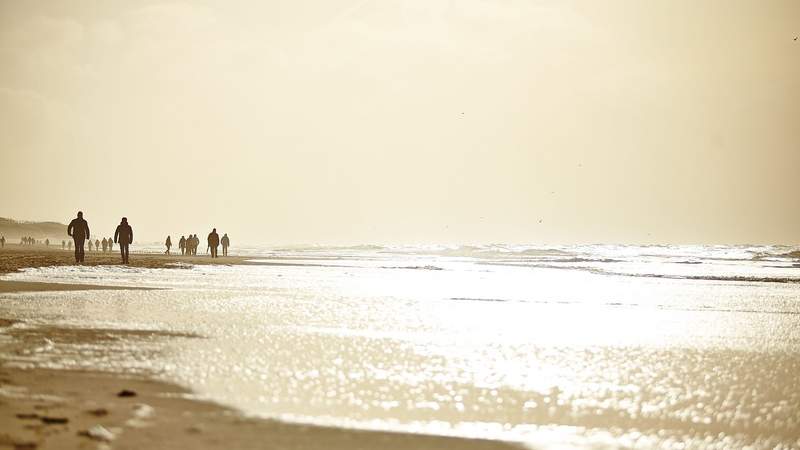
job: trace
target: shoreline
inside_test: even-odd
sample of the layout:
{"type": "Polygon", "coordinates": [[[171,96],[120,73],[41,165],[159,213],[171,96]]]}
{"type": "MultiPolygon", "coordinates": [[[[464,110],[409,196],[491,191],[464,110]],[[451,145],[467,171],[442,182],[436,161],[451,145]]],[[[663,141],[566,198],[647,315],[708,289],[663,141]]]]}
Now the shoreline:
{"type": "MultiPolygon", "coordinates": [[[[0,249],[0,276],[18,271],[22,269],[61,266],[76,266],[73,252],[51,246],[47,247],[39,245],[33,246],[11,246],[7,244],[5,248],[0,249]]],[[[213,259],[206,255],[198,256],[167,255],[158,253],[139,253],[131,255],[129,267],[162,269],[161,268],[177,269],[184,268],[180,265],[226,265],[243,264],[249,258],[241,256],[233,256],[221,257],[213,259]]],[[[152,289],[146,288],[39,282],[27,282],[4,280],[0,279],[0,293],[82,290],[89,290],[152,289]]],[[[114,252],[86,252],[86,262],[82,266],[108,266],[121,265],[119,253],[114,252]]]]}
{"type": "MultiPolygon", "coordinates": [[[[49,346],[77,347],[91,345],[111,354],[122,351],[117,343],[124,342],[124,352],[147,351],[145,343],[154,339],[203,338],[198,336],[177,336],[156,331],[87,329],[49,326],[29,328],[23,321],[0,317],[0,336],[7,339],[0,340],[0,448],[28,449],[117,448],[201,449],[262,448],[298,449],[441,449],[456,448],[468,450],[511,449],[523,448],[518,444],[500,441],[394,432],[373,431],[289,423],[268,419],[250,418],[235,410],[209,401],[192,398],[193,392],[176,384],[158,380],[153,374],[117,373],[95,370],[38,367],[32,356],[45,357],[49,346]],[[124,391],[135,395],[120,396],[124,391]]],[[[58,249],[22,249],[0,251],[0,275],[24,268],[72,264],[72,253],[58,249]]],[[[217,259],[146,254],[138,254],[130,259],[133,267],[172,267],[179,262],[191,264],[233,264],[245,258],[231,257],[217,259]]],[[[117,287],[0,281],[0,295],[13,292],[101,289],[130,289],[117,287]]],[[[102,265],[118,263],[118,254],[87,254],[87,265],[102,265]]]]}

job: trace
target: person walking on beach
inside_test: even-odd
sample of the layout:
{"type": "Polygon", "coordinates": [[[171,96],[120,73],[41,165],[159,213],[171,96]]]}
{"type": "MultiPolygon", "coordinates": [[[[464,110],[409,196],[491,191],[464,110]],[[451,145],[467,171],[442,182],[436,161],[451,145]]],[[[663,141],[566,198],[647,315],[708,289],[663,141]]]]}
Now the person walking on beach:
{"type": "Polygon", "coordinates": [[[188,242],[189,252],[190,255],[196,255],[197,244],[196,241],[196,235],[190,235],[188,242]]]}
{"type": "Polygon", "coordinates": [[[133,240],[133,234],[131,226],[127,223],[127,218],[123,217],[119,226],[117,226],[114,237],[114,242],[119,244],[123,264],[128,264],[129,260],[129,246],[133,240]]]}
{"type": "Polygon", "coordinates": [[[66,245],[66,241],[64,240],[62,240],[62,250],[65,250],[66,245]]]}
{"type": "Polygon", "coordinates": [[[105,236],[101,242],[102,246],[102,251],[105,252],[107,251],[108,244],[107,242],[107,238],[106,240],[105,236]]]}
{"type": "Polygon", "coordinates": [[[179,241],[179,248],[181,252],[181,256],[185,254],[186,246],[186,241],[185,236],[182,235],[180,240],[179,241]]]}
{"type": "Polygon", "coordinates": [[[50,242],[48,237],[45,241],[45,245],[49,247],[50,242]]]}
{"type": "Polygon", "coordinates": [[[228,254],[228,248],[230,245],[230,241],[228,236],[226,232],[221,239],[221,243],[223,251],[223,256],[227,256],[228,254]]]}
{"type": "Polygon", "coordinates": [[[218,258],[218,247],[220,243],[220,238],[216,231],[216,228],[213,228],[211,233],[209,234],[207,239],[209,247],[211,251],[211,258],[218,258]]]}
{"type": "Polygon", "coordinates": [[[165,254],[168,255],[170,254],[170,249],[172,245],[171,241],[171,237],[168,235],[165,242],[166,250],[165,254]]]}
{"type": "Polygon", "coordinates": [[[113,251],[113,241],[111,237],[108,237],[108,250],[109,252],[113,251]]]}
{"type": "Polygon", "coordinates": [[[72,248],[72,241],[68,241],[67,246],[69,251],[70,250],[71,252],[72,248]]]}
{"type": "Polygon", "coordinates": [[[99,252],[100,250],[100,244],[101,244],[100,240],[95,239],[95,250],[99,252]]]}
{"type": "Polygon", "coordinates": [[[5,238],[4,236],[0,236],[0,248],[4,248],[5,242],[5,238]]]}
{"type": "Polygon", "coordinates": [[[87,222],[83,217],[82,211],[79,211],[76,218],[71,221],[67,229],[67,234],[72,237],[75,245],[75,255],[76,263],[81,264],[84,262],[84,241],[90,239],[90,230],[87,222]]]}
{"type": "Polygon", "coordinates": [[[89,252],[93,251],[93,244],[92,240],[88,240],[88,248],[89,252]]]}

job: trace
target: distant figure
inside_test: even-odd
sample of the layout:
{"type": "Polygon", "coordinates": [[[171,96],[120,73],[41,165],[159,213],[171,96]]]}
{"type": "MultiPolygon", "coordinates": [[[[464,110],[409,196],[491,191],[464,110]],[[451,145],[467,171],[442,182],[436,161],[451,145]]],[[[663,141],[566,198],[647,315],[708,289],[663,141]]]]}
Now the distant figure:
{"type": "Polygon", "coordinates": [[[72,237],[75,244],[75,255],[76,263],[81,264],[84,262],[84,241],[90,238],[90,232],[87,221],[83,219],[83,214],[80,210],[77,214],[77,218],[73,219],[68,226],[67,230],[67,234],[72,237]]]}
{"type": "Polygon", "coordinates": [[[207,239],[209,247],[211,251],[211,258],[218,258],[218,247],[220,243],[220,238],[216,231],[216,228],[213,228],[211,233],[209,234],[207,239]]]}
{"type": "Polygon", "coordinates": [[[113,241],[111,237],[108,237],[108,250],[109,252],[113,251],[113,241]]]}
{"type": "Polygon", "coordinates": [[[230,241],[228,236],[226,232],[222,237],[221,241],[223,252],[223,256],[228,256],[228,248],[230,245],[230,241]]]}
{"type": "Polygon", "coordinates": [[[197,250],[199,246],[200,241],[197,235],[195,233],[193,236],[193,255],[197,256],[197,250]]]}
{"type": "Polygon", "coordinates": [[[50,242],[48,237],[45,241],[45,245],[49,247],[50,242]]]}
{"type": "Polygon", "coordinates": [[[4,236],[0,236],[0,248],[4,248],[5,242],[6,241],[4,236]]]}
{"type": "Polygon", "coordinates": [[[186,240],[185,236],[182,235],[180,240],[179,241],[179,248],[181,252],[181,255],[184,255],[186,250],[186,240]]]}
{"type": "Polygon", "coordinates": [[[195,236],[190,234],[190,236],[187,241],[187,243],[188,251],[189,255],[195,255],[196,251],[197,245],[195,241],[196,237],[195,236]]]}
{"type": "Polygon", "coordinates": [[[90,240],[88,240],[88,249],[90,252],[93,251],[93,242],[90,240]]]}
{"type": "Polygon", "coordinates": [[[66,246],[66,241],[64,240],[62,240],[62,250],[64,250],[66,246]]]}
{"type": "Polygon", "coordinates": [[[129,260],[129,246],[133,240],[133,234],[131,226],[127,223],[127,218],[123,217],[120,224],[116,229],[114,239],[114,243],[119,243],[121,254],[123,264],[128,264],[129,260]]]}
{"type": "Polygon", "coordinates": [[[101,243],[99,239],[98,241],[96,238],[95,243],[95,249],[96,251],[100,251],[100,247],[101,243]]]}
{"type": "Polygon", "coordinates": [[[72,250],[72,241],[68,241],[67,245],[68,249],[68,250],[72,250]]]}
{"type": "Polygon", "coordinates": [[[166,250],[165,254],[169,255],[170,253],[170,249],[172,245],[170,236],[167,236],[165,243],[166,249],[166,250]]]}
{"type": "Polygon", "coordinates": [[[101,242],[102,247],[102,251],[105,252],[107,251],[108,246],[108,242],[106,238],[104,237],[101,242]]]}

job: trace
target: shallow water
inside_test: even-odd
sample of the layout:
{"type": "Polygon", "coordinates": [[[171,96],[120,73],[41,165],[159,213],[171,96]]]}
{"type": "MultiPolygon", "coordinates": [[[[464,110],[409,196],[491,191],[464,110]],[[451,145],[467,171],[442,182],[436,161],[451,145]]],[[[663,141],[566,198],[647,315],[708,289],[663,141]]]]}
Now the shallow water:
{"type": "Polygon", "coordinates": [[[27,318],[31,324],[56,324],[97,328],[154,329],[205,336],[146,342],[147,358],[89,347],[81,349],[46,346],[20,363],[67,367],[98,367],[113,370],[143,370],[190,387],[203,396],[240,409],[248,414],[336,425],[489,437],[527,441],[535,447],[618,448],[710,448],[800,446],[800,273],[789,247],[615,247],[527,248],[493,246],[480,248],[407,248],[269,249],[257,253],[250,265],[157,270],[116,267],[65,267],[27,270],[4,278],[61,282],[160,287],[157,291],[96,291],[2,295],[0,315],[27,318]],[[152,347],[161,351],[152,360],[152,347]]]}

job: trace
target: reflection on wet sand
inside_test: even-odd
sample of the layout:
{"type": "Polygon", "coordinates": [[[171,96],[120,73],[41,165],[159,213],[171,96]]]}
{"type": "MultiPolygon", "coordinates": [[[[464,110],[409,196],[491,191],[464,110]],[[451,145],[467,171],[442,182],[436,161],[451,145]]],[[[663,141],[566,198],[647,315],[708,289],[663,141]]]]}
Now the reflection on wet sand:
{"type": "MultiPolygon", "coordinates": [[[[616,276],[579,270],[489,265],[463,259],[384,256],[344,257],[333,268],[294,260],[298,265],[199,266],[186,270],[98,267],[36,269],[6,277],[17,280],[106,282],[116,286],[147,286],[161,290],[5,294],[0,313],[33,324],[56,324],[99,329],[140,329],[199,335],[202,339],[177,337],[149,342],[158,351],[148,358],[107,358],[86,348],[79,358],[62,347],[46,348],[33,360],[47,367],[84,368],[89,366],[121,371],[139,370],[190,387],[202,396],[257,416],[332,426],[456,435],[526,442],[540,448],[568,444],[580,448],[670,447],[681,444],[687,448],[790,447],[798,445],[800,391],[792,376],[799,370],[797,284],[616,276]]],[[[123,349],[143,345],[131,336],[121,340],[123,349]]],[[[754,264],[753,273],[769,270],[754,264]]]]}

